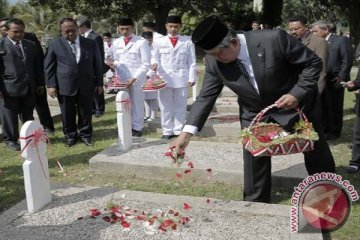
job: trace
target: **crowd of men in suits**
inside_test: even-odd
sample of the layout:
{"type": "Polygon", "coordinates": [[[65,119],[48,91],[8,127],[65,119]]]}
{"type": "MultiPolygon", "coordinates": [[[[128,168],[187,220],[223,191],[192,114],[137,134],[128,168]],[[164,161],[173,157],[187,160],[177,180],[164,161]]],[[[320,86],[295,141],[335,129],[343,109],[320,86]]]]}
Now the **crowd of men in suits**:
{"type": "MultiPolygon", "coordinates": [[[[1,68],[0,93],[0,110],[5,145],[10,149],[19,150],[18,115],[23,122],[33,119],[34,106],[47,134],[54,134],[54,125],[48,107],[46,89],[49,96],[59,101],[66,146],[71,147],[79,140],[88,146],[92,146],[92,116],[99,117],[105,112],[103,77],[106,72],[117,73],[122,81],[124,89],[129,92],[131,103],[132,125],[132,134],[136,137],[141,136],[145,122],[154,119],[159,105],[163,139],[170,139],[181,134],[185,123],[188,88],[196,83],[197,77],[195,46],[189,37],[180,35],[182,23],[180,16],[168,16],[166,24],[167,36],[159,35],[154,29],[154,23],[144,23],[144,32],[141,37],[134,34],[134,24],[131,18],[120,18],[116,27],[121,36],[112,43],[110,33],[103,34],[105,41],[93,31],[90,20],[84,17],[74,19],[65,17],[60,20],[59,25],[61,35],[50,41],[45,56],[35,34],[25,33],[25,23],[19,19],[13,18],[0,19],[0,29],[3,33],[3,37],[0,41],[1,68]],[[167,87],[152,96],[145,94],[141,89],[141,85],[153,74],[159,74],[167,83],[167,87]],[[148,100],[155,100],[154,107],[148,100]]],[[[324,139],[331,140],[340,137],[342,125],[344,94],[343,82],[349,81],[352,62],[352,49],[348,38],[331,33],[328,22],[318,21],[308,27],[305,17],[295,16],[288,21],[289,32],[323,61],[317,87],[321,101],[321,124],[324,129],[324,139]]],[[[263,86],[255,80],[257,72],[249,66],[250,60],[246,58],[241,70],[250,73],[251,87],[259,94],[263,95],[263,86]]],[[[193,114],[187,121],[196,126],[188,125],[184,128],[192,134],[200,129],[206,118],[193,114]]],[[[325,159],[331,159],[324,142],[320,141],[325,159]]],[[[244,45],[253,44],[241,36],[236,40],[244,45]]],[[[223,25],[212,19],[210,23],[227,32],[223,25]]],[[[233,78],[231,70],[221,74],[227,79],[233,78]]],[[[206,50],[211,50],[206,42],[198,45],[206,50]]],[[[251,33],[262,35],[268,30],[251,33]]],[[[249,113],[242,108],[242,117],[249,113]]],[[[247,108],[258,109],[250,104],[247,108]]],[[[213,61],[209,60],[205,63],[211,65],[213,61]]],[[[245,97],[248,89],[243,89],[245,97]]],[[[298,97],[304,93],[297,91],[298,97]]],[[[320,117],[320,108],[316,107],[318,113],[320,117]]],[[[257,97],[249,95],[255,101],[257,97]]],[[[239,102],[242,97],[239,91],[239,102]]],[[[248,155],[246,159],[253,161],[248,155]]],[[[223,68],[230,66],[226,63],[223,68]]],[[[205,88],[209,87],[205,81],[205,88]]],[[[229,45],[236,44],[230,41],[229,45]]],[[[243,121],[241,126],[246,126],[243,121]]],[[[229,35],[229,39],[235,36],[229,35]]],[[[228,85],[232,85],[231,80],[228,85]]]]}

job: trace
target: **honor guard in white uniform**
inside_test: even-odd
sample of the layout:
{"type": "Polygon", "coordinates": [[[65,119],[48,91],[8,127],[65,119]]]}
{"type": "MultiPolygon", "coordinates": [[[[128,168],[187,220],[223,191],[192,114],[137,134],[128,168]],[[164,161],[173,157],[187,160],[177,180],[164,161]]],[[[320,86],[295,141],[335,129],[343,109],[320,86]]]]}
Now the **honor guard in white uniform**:
{"type": "Polygon", "coordinates": [[[150,67],[150,61],[151,55],[150,48],[146,40],[133,34],[133,23],[132,19],[125,18],[119,20],[118,29],[122,36],[114,41],[112,48],[112,57],[113,61],[107,61],[110,67],[114,67],[119,75],[120,79],[124,84],[124,88],[129,92],[131,104],[132,116],[132,135],[137,137],[141,136],[144,125],[144,93],[141,88],[141,85],[145,83],[146,79],[146,74],[150,67]]]}
{"type": "Polygon", "coordinates": [[[159,92],[159,104],[161,112],[161,122],[163,135],[162,139],[169,139],[181,133],[185,121],[188,95],[188,87],[195,85],[197,78],[197,74],[195,48],[189,36],[180,36],[179,32],[181,28],[181,18],[178,16],[168,16],[166,26],[168,35],[158,39],[154,39],[152,61],[152,66],[153,70],[157,70],[159,74],[167,83],[167,87],[159,92]]]}

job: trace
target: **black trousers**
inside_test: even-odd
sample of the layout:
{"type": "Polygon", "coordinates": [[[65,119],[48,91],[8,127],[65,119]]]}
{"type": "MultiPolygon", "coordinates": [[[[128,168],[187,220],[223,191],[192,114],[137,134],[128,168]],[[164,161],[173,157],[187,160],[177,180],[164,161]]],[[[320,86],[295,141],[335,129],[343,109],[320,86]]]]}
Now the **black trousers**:
{"type": "MultiPolygon", "coordinates": [[[[357,115],[355,119],[354,130],[353,136],[352,151],[352,158],[350,162],[350,164],[356,165],[360,167],[360,116],[357,115]]],[[[356,100],[359,101],[359,99],[356,100]]]]}
{"type": "Polygon", "coordinates": [[[321,100],[322,108],[322,123],[325,135],[328,136],[338,138],[341,134],[343,123],[343,117],[344,95],[344,88],[336,88],[331,84],[327,84],[322,94],[321,100]]]}
{"type": "MultiPolygon", "coordinates": [[[[271,157],[253,157],[248,150],[243,149],[244,169],[244,201],[263,202],[270,202],[271,198],[271,157]]],[[[320,122],[320,102],[318,102],[309,115],[307,115],[310,122],[312,122],[315,130],[319,135],[319,140],[314,143],[314,150],[310,151],[304,153],[305,166],[309,175],[322,172],[335,172],[335,163],[331,152],[324,135],[320,122]]],[[[244,127],[248,126],[251,123],[247,122],[243,123],[244,127]]]]}
{"type": "Polygon", "coordinates": [[[105,99],[104,92],[103,92],[100,94],[99,95],[96,91],[94,94],[94,98],[92,112],[94,114],[103,114],[105,111],[105,99]]]}
{"type": "Polygon", "coordinates": [[[2,99],[0,99],[0,108],[2,127],[3,136],[5,142],[17,142],[19,138],[19,120],[18,122],[19,116],[22,123],[30,120],[34,120],[33,116],[33,112],[35,103],[35,97],[30,95],[29,96],[17,97],[5,97],[2,99]]]}
{"type": "Polygon", "coordinates": [[[79,135],[81,139],[82,138],[91,138],[93,129],[92,126],[92,110],[93,94],[85,95],[81,95],[78,93],[74,96],[68,96],[58,95],[59,105],[60,103],[61,114],[63,126],[63,131],[66,139],[76,139],[79,135]],[[77,121],[75,120],[77,116],[77,121]]]}
{"type": "Polygon", "coordinates": [[[50,111],[47,99],[47,94],[45,90],[44,93],[40,95],[36,95],[35,102],[35,108],[40,120],[41,125],[45,128],[52,130],[54,130],[54,124],[50,111]]]}

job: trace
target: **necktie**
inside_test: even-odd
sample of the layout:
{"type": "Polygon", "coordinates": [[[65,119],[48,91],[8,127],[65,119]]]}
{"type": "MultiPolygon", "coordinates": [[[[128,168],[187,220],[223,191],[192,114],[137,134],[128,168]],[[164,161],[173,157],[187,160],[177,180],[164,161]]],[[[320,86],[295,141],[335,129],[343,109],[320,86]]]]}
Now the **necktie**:
{"type": "Polygon", "coordinates": [[[70,45],[72,52],[75,58],[76,58],[77,53],[76,48],[76,43],[74,42],[73,41],[70,45]]]}
{"type": "Polygon", "coordinates": [[[19,42],[15,42],[17,43],[15,45],[17,49],[20,54],[22,59],[24,59],[24,56],[20,45],[19,42]]]}
{"type": "Polygon", "coordinates": [[[178,38],[176,37],[169,37],[171,42],[174,48],[176,46],[178,38]]]}
{"type": "Polygon", "coordinates": [[[131,38],[132,37],[124,37],[125,46],[130,42],[131,38]]]}
{"type": "Polygon", "coordinates": [[[237,61],[237,66],[238,64],[239,69],[246,79],[250,85],[255,91],[257,94],[258,92],[257,88],[256,88],[254,83],[251,79],[249,74],[246,68],[239,58],[237,61]]]}

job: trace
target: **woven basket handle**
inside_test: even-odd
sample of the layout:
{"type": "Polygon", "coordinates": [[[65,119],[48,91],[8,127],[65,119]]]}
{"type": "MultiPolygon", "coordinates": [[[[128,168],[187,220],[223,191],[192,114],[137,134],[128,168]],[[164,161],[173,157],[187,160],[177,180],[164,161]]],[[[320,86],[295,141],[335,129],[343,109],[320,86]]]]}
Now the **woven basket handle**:
{"type": "MultiPolygon", "coordinates": [[[[278,106],[276,105],[278,104],[272,104],[265,108],[257,114],[255,118],[252,121],[249,126],[250,129],[253,125],[258,125],[266,112],[267,112],[271,109],[278,106]]],[[[308,120],[303,112],[300,108],[298,108],[296,109],[299,114],[301,119],[307,122],[308,122],[308,120]]]]}

